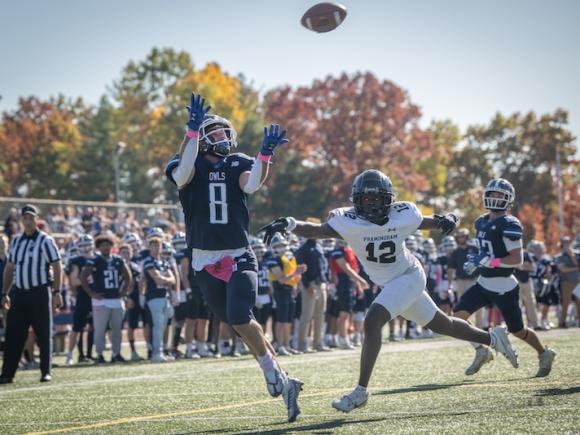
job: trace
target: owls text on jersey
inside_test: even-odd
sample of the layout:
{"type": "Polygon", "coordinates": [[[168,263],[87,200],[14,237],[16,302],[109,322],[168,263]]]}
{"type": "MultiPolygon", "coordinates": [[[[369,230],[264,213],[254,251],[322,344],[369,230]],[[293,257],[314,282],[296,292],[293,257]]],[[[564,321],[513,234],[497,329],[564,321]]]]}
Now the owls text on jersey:
{"type": "MultiPolygon", "coordinates": [[[[476,236],[479,249],[485,251],[493,258],[503,258],[509,255],[510,251],[515,249],[522,248],[523,227],[518,219],[511,215],[504,215],[492,220],[490,219],[489,214],[485,214],[476,219],[474,226],[476,230],[476,236]]],[[[513,274],[514,268],[488,268],[484,267],[479,269],[480,275],[478,279],[478,283],[489,291],[493,291],[499,293],[504,293],[513,289],[517,286],[518,282],[513,274]]]]}
{"type": "Polygon", "coordinates": [[[351,246],[372,281],[379,285],[383,285],[406,272],[409,268],[419,264],[419,260],[405,247],[405,238],[416,231],[423,220],[423,216],[415,204],[408,202],[395,202],[391,206],[387,223],[381,226],[360,218],[356,214],[354,208],[341,208],[333,210],[327,223],[351,246]]]}
{"type": "Polygon", "coordinates": [[[186,236],[188,248],[193,248],[206,251],[216,251],[238,249],[249,245],[248,235],[249,215],[247,204],[247,195],[239,186],[240,175],[244,172],[251,170],[255,160],[244,154],[235,153],[214,164],[202,155],[198,156],[195,163],[195,174],[191,182],[179,191],[179,197],[184,211],[186,227],[186,236]]]}

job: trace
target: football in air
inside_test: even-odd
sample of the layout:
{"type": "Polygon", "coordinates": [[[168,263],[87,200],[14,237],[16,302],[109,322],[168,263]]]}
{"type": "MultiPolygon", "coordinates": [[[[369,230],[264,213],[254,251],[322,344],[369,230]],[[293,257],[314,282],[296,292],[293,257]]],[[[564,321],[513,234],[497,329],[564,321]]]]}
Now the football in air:
{"type": "Polygon", "coordinates": [[[301,24],[309,30],[319,33],[323,33],[331,31],[338,27],[343,22],[347,15],[347,8],[337,3],[327,2],[323,2],[315,5],[308,9],[301,18],[301,24]]]}

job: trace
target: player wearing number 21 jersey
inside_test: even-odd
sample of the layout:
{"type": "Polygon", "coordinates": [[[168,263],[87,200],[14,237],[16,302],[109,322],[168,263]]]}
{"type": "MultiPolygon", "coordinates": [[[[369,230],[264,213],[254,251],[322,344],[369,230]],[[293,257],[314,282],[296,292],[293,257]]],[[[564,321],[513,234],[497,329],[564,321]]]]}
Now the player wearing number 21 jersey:
{"type": "Polygon", "coordinates": [[[350,393],[331,403],[334,408],[346,413],[365,404],[368,399],[367,387],[382,343],[381,331],[386,322],[398,315],[427,327],[434,332],[491,346],[501,352],[516,366],[517,357],[509,342],[505,329],[500,327],[489,333],[471,326],[465,321],[449,317],[440,311],[425,291],[426,281],[424,270],[419,261],[405,246],[405,238],[419,229],[441,229],[444,235],[454,231],[458,223],[457,217],[450,213],[443,216],[423,217],[416,205],[410,202],[393,202],[395,196],[390,179],[379,170],[367,170],[356,177],[353,184],[351,199],[354,207],[340,208],[332,211],[327,222],[320,224],[298,221],[291,217],[278,219],[263,228],[266,241],[270,240],[276,232],[292,231],[296,234],[308,238],[342,238],[351,246],[371,280],[382,289],[374,300],[365,318],[363,347],[361,356],[358,386],[350,393]]]}
{"type": "Polygon", "coordinates": [[[269,393],[273,396],[282,395],[288,411],[288,422],[294,422],[300,412],[298,396],[303,384],[298,380],[288,377],[274,358],[275,353],[253,314],[258,286],[257,273],[257,259],[250,247],[248,235],[249,215],[246,197],[260,188],[267,176],[270,159],[277,147],[288,142],[285,131],[281,131],[279,124],[264,129],[264,140],[257,158],[253,159],[243,154],[230,152],[237,146],[235,129],[227,119],[208,113],[210,109],[200,95],[192,94],[186,133],[178,154],[171,158],[165,172],[169,180],[177,185],[185,217],[187,246],[191,253],[191,264],[195,272],[196,280],[211,311],[222,321],[229,323],[248,346],[257,359],[265,377],[269,393]]]}

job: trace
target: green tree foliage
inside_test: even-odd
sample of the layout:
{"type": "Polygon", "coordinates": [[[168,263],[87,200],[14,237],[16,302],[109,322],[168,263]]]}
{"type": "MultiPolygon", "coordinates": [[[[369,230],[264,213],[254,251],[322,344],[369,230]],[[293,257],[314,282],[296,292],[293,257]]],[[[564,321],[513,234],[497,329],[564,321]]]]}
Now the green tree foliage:
{"type": "MultiPolygon", "coordinates": [[[[516,200],[513,212],[518,214],[522,206],[526,204],[541,210],[543,230],[547,233],[551,221],[557,218],[557,193],[555,175],[555,166],[557,149],[560,153],[563,171],[565,174],[573,161],[576,150],[572,133],[565,128],[568,121],[567,111],[559,110],[539,116],[532,112],[525,114],[515,113],[507,117],[497,113],[489,124],[469,127],[466,133],[466,146],[455,155],[455,161],[452,165],[456,170],[449,190],[463,197],[464,202],[470,200],[463,195],[473,189],[471,198],[481,191],[483,185],[492,177],[503,177],[510,181],[516,189],[516,200]]],[[[461,198],[457,201],[462,204],[461,198]]]]}

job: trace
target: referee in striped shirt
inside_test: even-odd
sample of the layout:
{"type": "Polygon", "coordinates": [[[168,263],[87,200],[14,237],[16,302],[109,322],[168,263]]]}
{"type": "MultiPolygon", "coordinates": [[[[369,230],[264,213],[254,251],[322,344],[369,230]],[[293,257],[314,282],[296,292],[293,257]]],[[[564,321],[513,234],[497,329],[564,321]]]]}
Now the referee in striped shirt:
{"type": "Polygon", "coordinates": [[[62,273],[60,254],[53,238],[38,229],[38,209],[32,205],[25,205],[21,210],[21,214],[24,232],[12,240],[10,246],[8,260],[4,270],[3,283],[2,306],[7,310],[5,348],[0,384],[7,384],[12,382],[21,357],[30,325],[35,332],[40,350],[41,382],[49,382],[51,378],[52,336],[52,311],[63,305],[60,292],[62,273]]]}

